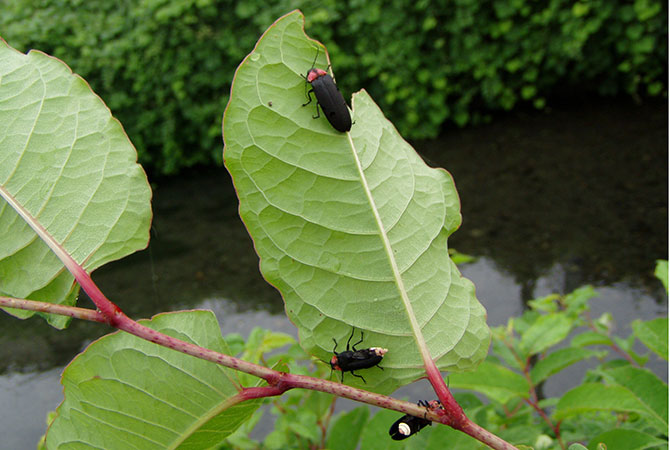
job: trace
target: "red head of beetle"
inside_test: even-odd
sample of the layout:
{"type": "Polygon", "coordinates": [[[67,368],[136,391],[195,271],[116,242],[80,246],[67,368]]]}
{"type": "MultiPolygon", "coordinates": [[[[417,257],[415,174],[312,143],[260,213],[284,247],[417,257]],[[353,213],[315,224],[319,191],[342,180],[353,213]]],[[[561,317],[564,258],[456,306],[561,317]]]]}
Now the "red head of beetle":
{"type": "Polygon", "coordinates": [[[307,80],[310,84],[311,83],[316,79],[322,76],[327,75],[327,72],[321,69],[315,68],[311,68],[307,75],[307,80]]]}
{"type": "Polygon", "coordinates": [[[338,362],[338,357],[334,355],[331,360],[330,363],[332,370],[340,371],[342,370],[339,365],[338,362]]]}

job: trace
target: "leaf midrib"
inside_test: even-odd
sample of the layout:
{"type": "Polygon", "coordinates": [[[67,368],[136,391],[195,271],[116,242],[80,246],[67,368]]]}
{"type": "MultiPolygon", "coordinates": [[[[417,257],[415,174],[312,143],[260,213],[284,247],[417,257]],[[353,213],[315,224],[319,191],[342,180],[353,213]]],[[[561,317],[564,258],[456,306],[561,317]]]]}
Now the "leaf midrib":
{"type": "MultiPolygon", "coordinates": [[[[367,198],[376,223],[379,230],[379,235],[382,241],[385,252],[390,265],[395,283],[403,303],[414,336],[425,366],[427,367],[431,357],[415,314],[406,290],[390,241],[372,194],[354,143],[350,132],[346,132],[352,153],[359,175],[362,187],[367,198]]],[[[355,103],[352,99],[352,107],[355,103]]]]}

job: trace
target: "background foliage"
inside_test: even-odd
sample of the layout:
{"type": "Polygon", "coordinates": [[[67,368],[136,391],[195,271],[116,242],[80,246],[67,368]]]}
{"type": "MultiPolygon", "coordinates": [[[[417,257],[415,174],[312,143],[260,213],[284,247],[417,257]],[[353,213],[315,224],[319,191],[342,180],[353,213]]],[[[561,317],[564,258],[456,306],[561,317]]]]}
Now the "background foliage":
{"type": "MultiPolygon", "coordinates": [[[[599,301],[593,286],[583,286],[565,295],[553,294],[530,301],[525,312],[493,330],[493,343],[488,359],[472,372],[449,375],[448,380],[457,400],[471,419],[491,432],[524,449],[546,450],[585,449],[570,443],[580,442],[595,450],[604,442],[609,450],[668,449],[668,385],[644,366],[652,358],[668,359],[668,319],[664,317],[647,321],[635,320],[628,326],[616,324],[610,312],[594,318],[591,306],[599,301]],[[570,390],[556,397],[544,394],[544,385],[554,377],[566,377],[564,370],[577,365],[584,377],[574,379],[570,390]],[[631,333],[625,339],[614,332],[621,327],[631,333]]],[[[372,411],[366,406],[334,414],[336,398],[317,392],[306,393],[293,390],[280,397],[265,400],[271,407],[257,410],[252,418],[228,438],[224,449],[348,448],[383,449],[444,449],[446,441],[450,450],[484,449],[488,447],[466,435],[445,426],[435,425],[404,441],[391,441],[387,429],[401,414],[387,410],[372,411]],[[268,409],[276,419],[273,430],[261,441],[251,432],[268,409]]],[[[289,337],[257,328],[252,331],[246,345],[239,334],[225,337],[231,349],[244,358],[255,352],[269,352],[287,344],[289,337]]],[[[282,361],[294,372],[326,377],[328,368],[321,364],[298,364],[311,358],[294,343],[286,353],[274,354],[266,363],[282,361]]],[[[667,261],[657,261],[657,277],[667,284],[667,261]]]]}
{"type": "Polygon", "coordinates": [[[365,87],[406,138],[435,137],[446,123],[462,125],[485,120],[490,113],[527,103],[542,109],[560,95],[624,94],[636,97],[667,95],[667,3],[659,0],[612,0],[531,2],[527,0],[473,0],[365,1],[249,0],[242,2],[226,0],[156,0],[107,2],[99,0],[5,0],[0,15],[0,35],[18,50],[39,49],[67,61],[74,71],[86,78],[124,125],[140,154],[140,162],[152,172],[173,173],[184,167],[221,160],[220,123],[235,68],[252,48],[260,33],[279,16],[299,7],[306,15],[308,32],[327,45],[340,86],[346,95],[365,87]]]}

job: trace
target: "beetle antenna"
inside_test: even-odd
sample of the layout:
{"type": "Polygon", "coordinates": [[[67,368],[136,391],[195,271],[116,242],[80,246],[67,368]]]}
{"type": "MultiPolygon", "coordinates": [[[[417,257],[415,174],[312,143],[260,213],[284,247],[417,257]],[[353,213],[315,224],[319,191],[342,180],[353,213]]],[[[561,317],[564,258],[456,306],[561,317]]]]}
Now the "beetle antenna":
{"type": "MultiPolygon", "coordinates": [[[[313,62],[312,67],[313,69],[315,66],[316,60],[318,59],[318,55],[320,50],[320,47],[317,46],[317,53],[313,62]]],[[[325,70],[326,72],[330,71],[331,66],[330,61],[326,69],[325,70]]],[[[331,74],[332,76],[332,72],[331,70],[331,74]]]]}
{"type": "Polygon", "coordinates": [[[315,66],[316,60],[317,60],[320,49],[321,48],[317,46],[317,52],[313,62],[312,68],[316,67],[315,66]]]}

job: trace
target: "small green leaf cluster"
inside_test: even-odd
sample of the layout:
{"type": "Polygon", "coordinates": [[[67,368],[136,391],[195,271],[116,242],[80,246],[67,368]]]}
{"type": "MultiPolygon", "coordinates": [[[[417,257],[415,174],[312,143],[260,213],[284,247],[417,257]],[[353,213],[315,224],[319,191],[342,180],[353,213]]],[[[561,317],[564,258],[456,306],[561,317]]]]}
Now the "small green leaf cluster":
{"type": "Polygon", "coordinates": [[[565,295],[554,294],[528,302],[530,309],[520,317],[510,319],[507,325],[495,328],[492,351],[486,361],[473,373],[450,375],[450,387],[473,390],[485,396],[491,402],[485,404],[474,398],[469,401],[469,412],[477,423],[498,434],[509,442],[531,445],[536,449],[559,449],[572,442],[586,443],[593,450],[600,443],[606,444],[608,449],[667,448],[668,408],[668,386],[644,366],[650,358],[649,350],[667,361],[668,357],[667,344],[668,318],[632,322],[632,335],[624,338],[613,335],[615,325],[610,312],[591,319],[589,303],[597,294],[591,286],[585,286],[565,295]],[[574,364],[587,360],[598,365],[588,371],[582,380],[575,380],[575,387],[558,397],[543,396],[543,386],[551,378],[574,364]],[[640,343],[645,347],[646,353],[639,353],[640,343]]]}
{"type": "Polygon", "coordinates": [[[341,89],[346,95],[365,87],[406,138],[435,137],[445,123],[461,125],[486,120],[492,111],[509,110],[522,103],[542,109],[556,94],[577,88],[581,92],[610,95],[655,96],[667,94],[667,3],[659,0],[598,0],[588,1],[554,0],[545,2],[486,0],[427,0],[396,2],[366,1],[277,1],[171,0],[133,1],[5,0],[0,22],[3,38],[22,52],[34,47],[67,61],[76,73],[83,75],[125,126],[145,168],[168,175],[182,168],[220,160],[221,111],[226,104],[235,67],[253,46],[259,34],[278,17],[297,7],[305,11],[309,33],[328,44],[341,89]]]}
{"type": "MultiPolygon", "coordinates": [[[[493,352],[474,372],[451,374],[448,380],[457,400],[472,420],[521,449],[532,450],[584,449],[617,450],[667,448],[668,410],[668,389],[666,384],[644,366],[651,355],[638,352],[642,346],[668,361],[668,321],[665,317],[648,321],[634,320],[630,337],[622,338],[613,335],[614,323],[609,312],[593,320],[590,316],[589,302],[597,295],[593,287],[585,286],[565,295],[552,294],[529,302],[529,310],[494,330],[493,352]],[[583,361],[597,363],[574,387],[559,397],[544,397],[542,393],[544,383],[567,368],[583,361]]],[[[400,417],[398,413],[383,409],[372,416],[368,407],[363,406],[333,416],[332,398],[320,393],[294,391],[272,401],[277,420],[275,428],[262,443],[251,439],[249,435],[263,411],[256,411],[256,420],[247,423],[228,439],[225,448],[236,449],[279,448],[309,448],[326,444],[329,449],[367,448],[374,449],[399,448],[443,449],[468,450],[488,447],[468,436],[445,426],[432,426],[403,442],[393,442],[388,435],[389,426],[400,417]]],[[[286,360],[290,361],[291,372],[308,368],[295,362],[307,358],[296,345],[286,360]]],[[[663,280],[663,261],[659,261],[657,269],[663,280]]]]}
{"type": "MultiPolygon", "coordinates": [[[[328,428],[332,414],[332,410],[336,397],[322,392],[310,390],[291,390],[278,397],[266,398],[265,403],[270,407],[257,410],[254,415],[230,436],[222,448],[249,449],[262,448],[266,449],[307,448],[323,447],[325,440],[325,432],[328,428]],[[262,443],[249,436],[263,416],[267,414],[268,408],[274,419],[274,429],[264,437],[262,443]]],[[[247,361],[263,364],[276,370],[297,374],[327,378],[331,368],[325,363],[318,363],[304,351],[292,337],[255,326],[246,342],[240,335],[234,334],[227,335],[225,339],[229,346],[232,354],[247,361]],[[277,352],[280,348],[290,344],[288,350],[277,352]]],[[[242,373],[238,375],[243,385],[250,386],[258,382],[257,378],[242,373]]]]}

